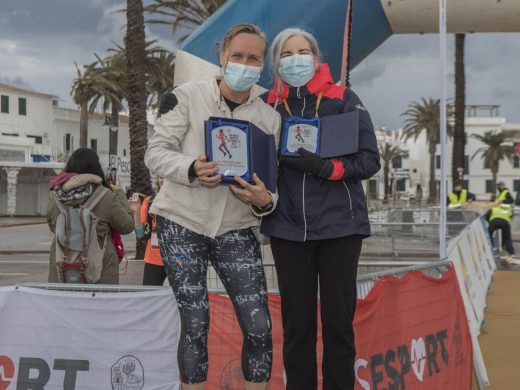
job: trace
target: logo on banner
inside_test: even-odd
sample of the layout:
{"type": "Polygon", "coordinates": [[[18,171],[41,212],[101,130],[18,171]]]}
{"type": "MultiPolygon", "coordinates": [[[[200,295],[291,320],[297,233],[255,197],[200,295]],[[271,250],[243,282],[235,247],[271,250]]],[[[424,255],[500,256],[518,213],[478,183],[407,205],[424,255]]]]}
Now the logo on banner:
{"type": "Polygon", "coordinates": [[[111,368],[112,388],[114,390],[141,390],[144,385],[144,369],[140,361],[136,357],[129,355],[121,357],[111,368]]]}
{"type": "Polygon", "coordinates": [[[6,390],[11,382],[14,376],[15,367],[11,359],[6,356],[0,356],[0,390],[6,390]]]}
{"type": "Polygon", "coordinates": [[[226,390],[246,390],[245,383],[241,367],[241,359],[235,359],[228,362],[228,364],[224,368],[222,372],[221,379],[221,389],[226,390]]]}
{"type": "Polygon", "coordinates": [[[419,381],[423,382],[423,377],[426,360],[426,351],[425,344],[423,338],[419,338],[418,340],[412,339],[411,350],[411,356],[412,368],[415,374],[419,381]]]}
{"type": "Polygon", "coordinates": [[[448,365],[449,356],[445,342],[448,338],[448,334],[447,329],[443,329],[435,333],[428,334],[417,339],[412,338],[410,346],[404,345],[400,345],[395,348],[388,349],[387,351],[375,354],[368,360],[361,358],[356,359],[354,368],[356,380],[364,390],[373,390],[378,388],[378,384],[382,384],[389,380],[390,388],[404,388],[406,377],[411,373],[410,368],[419,381],[423,382],[425,370],[427,366],[428,376],[430,377],[435,374],[439,374],[442,368],[448,365]],[[370,378],[362,378],[360,373],[368,368],[370,378]]]}

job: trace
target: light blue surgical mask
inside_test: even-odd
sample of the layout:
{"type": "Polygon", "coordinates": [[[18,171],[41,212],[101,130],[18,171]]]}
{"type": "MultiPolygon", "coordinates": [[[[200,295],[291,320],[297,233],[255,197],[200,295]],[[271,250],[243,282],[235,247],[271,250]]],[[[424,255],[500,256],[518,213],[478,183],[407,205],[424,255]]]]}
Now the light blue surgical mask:
{"type": "Polygon", "coordinates": [[[299,87],[304,85],[311,80],[315,72],[314,58],[310,55],[306,54],[294,54],[292,55],[281,59],[278,71],[279,75],[285,82],[294,87],[299,87]]]}
{"type": "Polygon", "coordinates": [[[248,90],[255,84],[259,81],[262,70],[262,67],[250,66],[232,62],[228,62],[225,69],[224,74],[224,79],[229,88],[233,91],[238,92],[243,92],[248,90]]]}

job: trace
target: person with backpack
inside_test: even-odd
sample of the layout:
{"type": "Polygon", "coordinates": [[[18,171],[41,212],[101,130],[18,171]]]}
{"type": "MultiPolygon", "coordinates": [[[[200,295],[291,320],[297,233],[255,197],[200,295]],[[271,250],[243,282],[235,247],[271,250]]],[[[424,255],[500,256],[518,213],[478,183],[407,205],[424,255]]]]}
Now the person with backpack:
{"type": "MultiPolygon", "coordinates": [[[[153,201],[154,196],[149,196],[145,197],[136,193],[129,201],[130,206],[134,212],[135,232],[137,238],[145,238],[147,242],[144,258],[143,285],[158,286],[162,286],[167,276],[158,244],[157,235],[157,226],[155,214],[149,212],[153,201]]],[[[162,176],[157,176],[156,193],[158,193],[164,180],[162,176]]]]}
{"type": "Polygon", "coordinates": [[[96,152],[87,148],[80,148],[72,153],[63,172],[49,182],[50,193],[47,211],[47,222],[54,235],[51,247],[48,281],[52,283],[63,282],[113,284],[119,284],[119,261],[110,231],[111,228],[121,234],[130,234],[134,228],[133,213],[129,206],[124,193],[121,189],[119,179],[114,183],[107,183],[96,152]]]}

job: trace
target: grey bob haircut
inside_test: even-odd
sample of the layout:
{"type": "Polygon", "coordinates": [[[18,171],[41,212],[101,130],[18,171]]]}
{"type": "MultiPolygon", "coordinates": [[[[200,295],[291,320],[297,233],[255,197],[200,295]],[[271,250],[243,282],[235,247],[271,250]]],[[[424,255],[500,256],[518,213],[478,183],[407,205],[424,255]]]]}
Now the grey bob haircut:
{"type": "Polygon", "coordinates": [[[271,50],[270,64],[270,68],[272,73],[275,78],[280,78],[278,70],[279,68],[282,50],[287,40],[295,36],[301,36],[309,42],[313,55],[320,61],[320,51],[316,40],[313,35],[302,29],[293,27],[283,30],[277,34],[272,43],[271,50]]]}

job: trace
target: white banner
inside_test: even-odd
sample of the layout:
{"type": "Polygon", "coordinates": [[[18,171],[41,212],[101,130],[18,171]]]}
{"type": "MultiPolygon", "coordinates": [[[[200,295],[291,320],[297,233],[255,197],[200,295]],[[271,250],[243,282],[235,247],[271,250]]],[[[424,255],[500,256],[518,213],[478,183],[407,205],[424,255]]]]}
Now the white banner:
{"type": "Polygon", "coordinates": [[[35,390],[90,390],[168,390],[177,389],[179,385],[179,375],[177,363],[177,346],[180,330],[180,320],[174,296],[170,289],[136,292],[100,293],[60,291],[51,291],[33,288],[0,287],[0,390],[30,389],[35,390]]]}
{"type": "Polygon", "coordinates": [[[484,313],[486,306],[486,300],[488,292],[496,266],[491,247],[491,243],[485,222],[484,217],[479,217],[448,243],[448,259],[453,262],[456,272],[473,340],[474,356],[474,366],[480,383],[487,384],[489,380],[478,341],[481,325],[484,320],[484,313]]]}
{"type": "Polygon", "coordinates": [[[467,310],[467,314],[470,325],[478,336],[480,332],[480,327],[484,318],[484,311],[486,307],[486,300],[488,291],[496,265],[491,249],[491,244],[485,223],[483,217],[480,217],[467,227],[457,236],[451,240],[448,246],[448,259],[454,262],[461,291],[467,310]]]}

